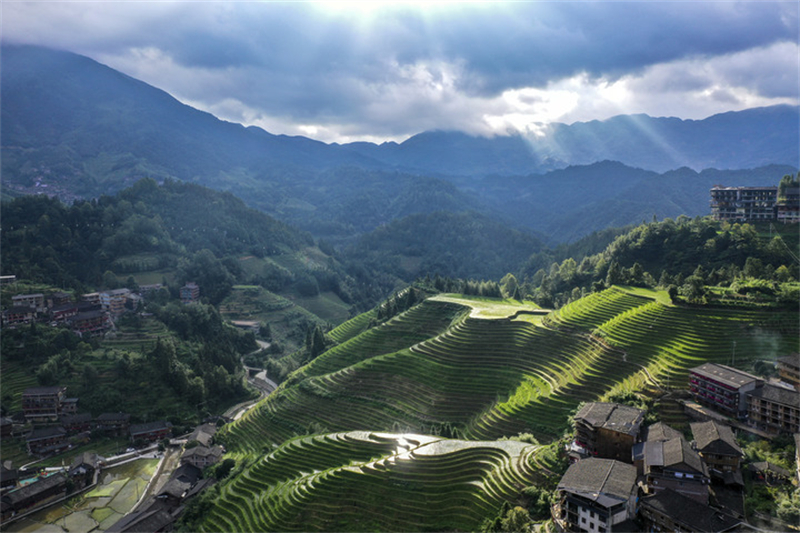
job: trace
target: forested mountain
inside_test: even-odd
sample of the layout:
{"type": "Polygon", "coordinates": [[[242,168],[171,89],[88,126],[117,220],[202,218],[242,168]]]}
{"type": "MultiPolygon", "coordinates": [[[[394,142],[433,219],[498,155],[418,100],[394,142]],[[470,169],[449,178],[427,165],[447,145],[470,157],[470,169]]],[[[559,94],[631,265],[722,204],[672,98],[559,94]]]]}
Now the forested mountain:
{"type": "Polygon", "coordinates": [[[4,197],[41,192],[68,200],[97,197],[124,189],[143,177],[180,179],[231,192],[251,205],[338,247],[391,221],[416,213],[475,211],[539,233],[550,242],[569,241],[609,226],[621,226],[657,218],[707,214],[707,190],[712,184],[739,185],[775,184],[785,173],[795,172],[798,159],[797,107],[780,106],[714,116],[702,121],[621,116],[602,122],[551,126],[543,138],[529,139],[511,135],[484,139],[453,132],[425,132],[402,143],[329,145],[301,137],[286,137],[224,121],[180,103],[164,92],[79,55],[35,47],[3,45],[2,79],[2,188],[4,197]],[[753,169],[744,171],[700,170],[708,166],[753,169]]]}
{"type": "Polygon", "coordinates": [[[603,121],[579,122],[572,124],[552,123],[529,135],[514,134],[489,138],[471,136],[463,133],[437,131],[420,133],[401,143],[385,143],[377,146],[370,143],[356,143],[345,146],[363,155],[386,162],[406,170],[456,175],[518,175],[608,160],[620,161],[626,165],[661,172],[686,166],[698,170],[709,168],[727,169],[750,168],[776,163],[795,165],[799,158],[798,108],[794,106],[774,106],[715,115],[702,120],[686,120],[638,115],[621,115],[603,121]]]}

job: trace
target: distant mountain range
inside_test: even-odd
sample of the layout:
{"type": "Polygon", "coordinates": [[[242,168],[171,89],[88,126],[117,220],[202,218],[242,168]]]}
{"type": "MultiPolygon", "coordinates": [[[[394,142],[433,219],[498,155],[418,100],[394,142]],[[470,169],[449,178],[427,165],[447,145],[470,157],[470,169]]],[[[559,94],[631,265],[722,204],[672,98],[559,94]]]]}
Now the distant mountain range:
{"type": "Polygon", "coordinates": [[[400,143],[327,144],[306,138],[271,134],[261,129],[227,122],[181,103],[166,93],[78,54],[30,46],[3,45],[2,51],[1,102],[2,188],[4,197],[45,191],[66,199],[115,193],[143,177],[174,178],[232,192],[253,206],[337,244],[414,213],[477,211],[553,240],[570,240],[607,226],[640,222],[642,218],[707,214],[707,188],[714,184],[776,184],[785,173],[796,171],[800,156],[800,114],[796,106],[776,106],[722,114],[696,121],[634,115],[584,123],[548,125],[543,136],[531,138],[515,135],[482,138],[455,132],[427,131],[400,143]],[[700,170],[709,169],[753,169],[744,171],[700,170]]]}

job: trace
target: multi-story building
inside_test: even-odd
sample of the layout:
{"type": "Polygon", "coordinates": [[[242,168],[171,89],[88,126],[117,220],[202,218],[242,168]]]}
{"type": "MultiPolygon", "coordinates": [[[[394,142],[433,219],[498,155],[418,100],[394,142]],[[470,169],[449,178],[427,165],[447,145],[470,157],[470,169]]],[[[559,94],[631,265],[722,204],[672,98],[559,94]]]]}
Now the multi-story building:
{"type": "Polygon", "coordinates": [[[103,413],[96,418],[96,428],[108,435],[120,436],[128,432],[130,424],[130,414],[120,412],[118,413],[103,413]]]}
{"type": "Polygon", "coordinates": [[[631,520],[635,517],[637,496],[636,469],[631,465],[609,459],[587,458],[571,465],[561,479],[557,487],[558,499],[552,510],[554,521],[562,528],[567,531],[599,533],[618,530],[633,531],[631,520]]]}
{"type": "Polygon", "coordinates": [[[800,353],[795,353],[778,359],[777,366],[779,376],[782,381],[792,384],[796,389],[800,390],[800,353]]]}
{"type": "Polygon", "coordinates": [[[700,366],[690,369],[689,382],[689,389],[696,401],[702,404],[707,405],[724,414],[734,417],[743,416],[747,410],[747,403],[746,394],[762,384],[763,380],[756,376],[733,368],[728,366],[711,363],[707,363],[700,366]]]}
{"type": "Polygon", "coordinates": [[[744,455],[736,440],[730,427],[713,421],[690,423],[696,449],[711,472],[737,472],[740,467],[740,462],[744,455]]]}
{"type": "Polygon", "coordinates": [[[31,323],[36,320],[36,313],[33,308],[25,306],[16,306],[16,305],[7,309],[2,312],[2,322],[3,326],[12,327],[31,323]]]}
{"type": "Polygon", "coordinates": [[[99,295],[101,304],[103,309],[109,313],[113,317],[118,317],[125,313],[125,305],[131,293],[129,289],[125,288],[113,290],[99,293],[99,295]]]}
{"type": "Polygon", "coordinates": [[[764,187],[725,187],[718,185],[710,189],[711,199],[711,207],[712,217],[716,220],[741,221],[766,220],[775,220],[778,191],[778,186],[764,187]]]}
{"type": "Polygon", "coordinates": [[[587,456],[619,460],[628,463],[632,461],[631,455],[633,446],[639,439],[640,428],[644,418],[644,411],[624,405],[612,403],[592,402],[584,405],[574,418],[575,430],[575,444],[578,449],[584,450],[587,456]]]}
{"type": "Polygon", "coordinates": [[[784,192],[784,196],[778,198],[777,205],[777,213],[776,217],[779,222],[788,223],[796,223],[800,222],[800,187],[787,187],[784,192]]]}
{"type": "Polygon", "coordinates": [[[81,301],[87,303],[101,305],[100,292],[94,292],[92,293],[88,293],[81,295],[81,301]]]}
{"type": "Polygon", "coordinates": [[[141,441],[152,442],[168,437],[171,433],[172,426],[171,422],[159,421],[149,423],[130,425],[130,435],[132,441],[143,440],[141,441]]]}
{"type": "Polygon", "coordinates": [[[68,320],[71,329],[79,335],[82,336],[86,335],[89,336],[101,335],[108,330],[111,326],[108,315],[105,311],[99,310],[80,312],[68,320]]]}
{"type": "Polygon", "coordinates": [[[775,385],[769,383],[752,391],[747,394],[748,416],[748,423],[756,428],[773,433],[785,432],[790,433],[800,433],[800,394],[797,390],[775,385]]]}
{"type": "Polygon", "coordinates": [[[35,429],[29,435],[26,440],[28,452],[33,455],[47,455],[61,452],[69,448],[70,444],[67,438],[67,432],[62,426],[48,426],[35,429]]]}
{"type": "Polygon", "coordinates": [[[68,434],[72,434],[86,432],[91,430],[93,425],[92,417],[90,413],[82,413],[80,414],[72,414],[62,415],[59,419],[59,423],[66,430],[68,434]]]}
{"type": "Polygon", "coordinates": [[[50,387],[36,387],[25,389],[22,394],[22,406],[23,412],[27,420],[34,423],[45,422],[55,422],[62,413],[62,405],[66,397],[66,387],[58,386],[50,387]]]}
{"type": "Polygon", "coordinates": [[[37,312],[44,312],[45,308],[45,301],[44,294],[38,293],[34,294],[20,294],[12,297],[12,305],[15,306],[28,307],[32,308],[37,312]]]}
{"type": "Polygon", "coordinates": [[[198,285],[194,282],[187,282],[180,290],[180,298],[182,303],[186,305],[193,303],[199,300],[200,293],[200,289],[198,285]]]}

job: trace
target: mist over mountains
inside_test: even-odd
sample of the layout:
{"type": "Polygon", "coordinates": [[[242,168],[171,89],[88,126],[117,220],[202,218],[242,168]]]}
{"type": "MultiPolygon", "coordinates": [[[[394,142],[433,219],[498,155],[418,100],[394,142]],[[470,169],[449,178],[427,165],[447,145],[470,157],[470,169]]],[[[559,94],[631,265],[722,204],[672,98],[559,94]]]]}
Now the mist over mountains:
{"type": "Polygon", "coordinates": [[[484,139],[457,132],[432,131],[420,133],[401,143],[327,144],[302,137],[289,137],[221,120],[181,103],[167,93],[80,55],[31,46],[2,46],[2,151],[3,193],[10,196],[41,191],[67,199],[114,193],[144,177],[175,178],[234,193],[250,205],[335,243],[343,243],[392,221],[416,213],[476,211],[555,242],[574,239],[603,227],[640,222],[644,219],[707,214],[709,187],[714,184],[739,185],[776,184],[783,174],[794,171],[800,156],[797,106],[777,106],[715,115],[702,121],[629,115],[601,121],[547,125],[540,136],[510,135],[484,139]]]}

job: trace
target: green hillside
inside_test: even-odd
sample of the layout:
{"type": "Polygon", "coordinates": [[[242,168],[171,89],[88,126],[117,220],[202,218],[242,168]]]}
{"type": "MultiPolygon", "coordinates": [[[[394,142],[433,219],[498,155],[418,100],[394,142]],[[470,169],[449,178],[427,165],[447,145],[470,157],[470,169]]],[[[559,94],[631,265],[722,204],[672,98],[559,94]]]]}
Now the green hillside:
{"type": "Polygon", "coordinates": [[[542,462],[533,460],[535,448],[496,439],[530,432],[542,443],[560,439],[580,402],[600,400],[620,391],[652,392],[686,388],[688,369],[708,361],[729,364],[750,370],[755,360],[772,360],[795,349],[800,339],[798,311],[745,305],[732,308],[673,306],[664,292],[615,286],[548,313],[527,302],[451,295],[436,295],[378,326],[363,330],[374,317],[362,314],[333,331],[341,342],[290,376],[277,391],[241,419],[225,427],[219,438],[243,468],[223,485],[202,525],[202,530],[282,530],[325,531],[477,529],[484,519],[492,519],[503,501],[514,502],[524,486],[547,482],[535,479],[542,462]]]}
{"type": "Polygon", "coordinates": [[[615,287],[577,301],[537,321],[528,308],[506,302],[500,306],[491,300],[440,296],[432,298],[378,327],[370,329],[322,354],[297,372],[273,395],[229,429],[224,437],[230,449],[250,453],[308,432],[353,430],[410,431],[473,439],[493,439],[529,431],[543,439],[557,438],[568,423],[568,414],[582,401],[594,401],[619,390],[639,390],[646,387],[684,388],[688,369],[707,361],[731,364],[746,368],[756,359],[772,359],[792,351],[798,342],[797,312],[744,306],[737,308],[680,307],[665,303],[659,292],[638,289],[634,292],[615,287]]]}
{"type": "Polygon", "coordinates": [[[232,482],[225,485],[215,503],[200,521],[202,531],[477,531],[485,519],[497,514],[504,502],[516,499],[525,487],[534,483],[538,473],[530,460],[536,451],[535,446],[518,442],[468,442],[411,434],[392,434],[355,431],[307,437],[292,440],[246,467],[232,482]]]}

